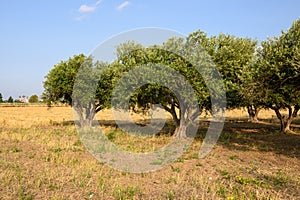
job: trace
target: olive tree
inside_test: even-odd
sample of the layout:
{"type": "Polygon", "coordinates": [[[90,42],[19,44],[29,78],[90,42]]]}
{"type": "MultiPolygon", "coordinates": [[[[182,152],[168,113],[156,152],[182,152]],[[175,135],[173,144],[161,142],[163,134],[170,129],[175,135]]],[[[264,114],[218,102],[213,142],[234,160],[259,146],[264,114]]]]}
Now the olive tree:
{"type": "MultiPolygon", "coordinates": [[[[209,111],[211,107],[210,95],[219,91],[209,91],[205,81],[220,86],[220,79],[214,83],[211,81],[218,75],[209,56],[206,51],[202,48],[201,43],[207,43],[206,35],[202,32],[198,32],[185,38],[171,38],[162,45],[151,46],[147,48],[132,42],[125,43],[119,46],[117,50],[118,56],[118,62],[122,64],[125,73],[140,66],[145,66],[143,73],[127,77],[127,87],[135,87],[137,82],[142,78],[147,79],[156,76],[158,82],[166,84],[164,85],[150,82],[138,88],[133,95],[126,94],[126,91],[119,90],[117,93],[120,97],[128,95],[124,102],[129,101],[132,109],[137,106],[144,109],[148,109],[155,104],[160,104],[165,110],[171,114],[176,127],[176,133],[178,137],[186,137],[187,131],[189,124],[194,122],[204,108],[209,111]],[[165,86],[169,84],[178,89],[175,91],[165,86]],[[202,41],[195,40],[194,37],[201,37],[202,41]],[[191,93],[195,93],[195,102],[191,96],[191,93]],[[197,71],[196,67],[201,70],[197,71]],[[197,106],[189,106],[194,104],[197,106]]],[[[137,70],[130,73],[137,73],[137,70]]],[[[224,97],[223,95],[220,99],[224,97]]]]}
{"type": "Polygon", "coordinates": [[[111,87],[111,78],[109,73],[106,73],[100,77],[101,70],[107,69],[107,64],[98,61],[94,62],[92,58],[81,54],[68,59],[67,61],[62,61],[54,66],[45,77],[43,98],[46,100],[49,106],[54,103],[59,102],[67,104],[73,107],[78,117],[81,127],[91,126],[96,113],[110,105],[109,102],[111,87]]]}
{"type": "Polygon", "coordinates": [[[291,28],[286,32],[283,31],[279,37],[275,37],[262,42],[262,47],[259,52],[258,71],[257,81],[256,79],[257,94],[261,99],[265,106],[275,111],[277,117],[280,121],[281,126],[280,130],[284,133],[291,133],[290,126],[297,114],[300,108],[300,41],[300,20],[296,20],[293,24],[291,28]],[[288,114],[286,116],[281,112],[287,108],[288,114]]]}
{"type": "Polygon", "coordinates": [[[245,88],[249,87],[248,86],[248,79],[251,79],[252,72],[251,74],[252,67],[255,61],[255,53],[257,46],[257,41],[247,38],[235,37],[237,36],[222,34],[222,33],[217,36],[214,36],[209,39],[209,42],[206,46],[206,50],[208,51],[217,67],[220,72],[224,82],[226,90],[227,106],[228,109],[232,109],[236,108],[245,107],[247,108],[250,119],[254,121],[256,120],[259,111],[259,107],[251,101],[249,99],[245,94],[247,94],[245,88]]]}

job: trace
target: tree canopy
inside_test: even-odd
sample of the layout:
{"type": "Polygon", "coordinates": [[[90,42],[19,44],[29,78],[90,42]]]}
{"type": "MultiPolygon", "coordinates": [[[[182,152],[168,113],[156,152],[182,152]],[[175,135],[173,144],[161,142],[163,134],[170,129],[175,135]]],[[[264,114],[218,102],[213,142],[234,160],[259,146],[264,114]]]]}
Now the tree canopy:
{"type": "Polygon", "coordinates": [[[54,103],[60,102],[65,103],[71,105],[72,103],[72,96],[74,83],[79,69],[84,62],[86,58],[86,56],[82,54],[78,54],[80,55],[76,55],[72,58],[70,58],[66,61],[62,61],[54,66],[45,77],[46,79],[44,83],[44,89],[43,97],[47,102],[49,106],[54,103]]]}
{"type": "Polygon", "coordinates": [[[108,101],[110,98],[109,94],[111,89],[110,85],[112,80],[110,76],[109,70],[105,75],[101,76],[101,80],[97,80],[101,70],[107,68],[105,63],[97,62],[93,62],[93,58],[80,54],[70,58],[66,61],[62,61],[53,67],[45,78],[44,87],[45,89],[43,95],[44,100],[46,100],[49,106],[54,103],[61,102],[73,106],[77,113],[79,120],[81,126],[90,126],[95,115],[99,111],[109,105],[108,101]]]}
{"type": "Polygon", "coordinates": [[[219,34],[219,36],[214,36],[210,38],[209,43],[208,51],[221,74],[226,88],[227,108],[239,108],[245,106],[245,100],[241,94],[242,89],[244,80],[244,74],[249,70],[249,66],[253,64],[257,41],[253,40],[249,38],[243,38],[232,36],[234,35],[219,34]]]}
{"type": "Polygon", "coordinates": [[[9,103],[13,103],[14,101],[12,97],[10,95],[7,101],[9,103]]]}
{"type": "Polygon", "coordinates": [[[80,54],[61,62],[54,66],[45,78],[43,98],[50,104],[58,102],[66,103],[73,106],[77,113],[82,126],[90,125],[96,113],[105,108],[111,107],[112,103],[120,109],[126,108],[125,104],[129,102],[129,107],[134,110],[148,111],[154,104],[159,104],[172,115],[176,127],[180,127],[190,121],[194,121],[203,110],[215,114],[212,102],[212,97],[220,100],[225,98],[221,91],[226,90],[227,109],[247,107],[250,116],[256,117],[260,107],[273,109],[281,123],[281,130],[286,133],[290,131],[290,125],[300,109],[300,67],[299,63],[300,57],[300,20],[296,20],[287,32],[283,31],[281,35],[261,42],[261,46],[257,48],[257,41],[249,38],[243,38],[225,34],[208,37],[206,33],[199,30],[194,32],[183,38],[171,38],[160,45],[145,47],[132,41],[125,42],[116,47],[117,60],[109,64],[99,61],[95,61],[90,57],[80,54]],[[197,109],[187,106],[192,100],[189,85],[195,96],[197,109]],[[288,109],[288,113],[286,117],[280,112],[284,109],[288,109]]]}
{"type": "Polygon", "coordinates": [[[259,56],[257,66],[258,68],[255,83],[257,93],[256,94],[260,99],[261,102],[265,107],[273,109],[281,123],[281,131],[286,133],[290,132],[290,125],[294,118],[296,117],[299,110],[300,100],[300,59],[300,20],[296,20],[293,24],[291,28],[286,32],[283,31],[279,37],[275,37],[262,42],[262,46],[259,51],[259,56]],[[284,116],[280,111],[287,108],[288,112],[288,116],[284,116]]]}
{"type": "MultiPolygon", "coordinates": [[[[133,42],[122,43],[118,48],[118,62],[122,64],[125,73],[129,71],[134,75],[126,77],[127,81],[125,85],[127,85],[127,89],[120,89],[114,94],[118,94],[117,100],[121,99],[125,96],[123,104],[118,104],[124,105],[129,101],[132,109],[136,109],[136,106],[145,110],[149,109],[152,105],[159,104],[168,112],[172,115],[175,124],[177,128],[182,127],[186,129],[189,122],[193,122],[200,114],[203,109],[210,110],[211,108],[210,94],[218,91],[209,91],[206,82],[212,82],[214,76],[217,76],[213,63],[206,51],[202,47],[193,37],[198,35],[194,34],[184,38],[171,38],[162,45],[149,47],[147,48],[133,42]],[[136,88],[135,94],[125,93],[133,87],[136,88]],[[137,73],[139,67],[144,67],[143,70],[137,73]],[[146,83],[140,87],[137,86],[142,83],[146,83]],[[192,104],[193,96],[195,101],[192,104]],[[134,72],[129,70],[135,70],[134,72]],[[194,107],[189,105],[195,105],[194,107]]],[[[178,130],[176,134],[180,137],[186,137],[185,130],[178,130]]],[[[214,83],[216,85],[223,85],[218,78],[218,84],[214,83]]],[[[205,36],[202,32],[198,34],[205,36]]]]}
{"type": "Polygon", "coordinates": [[[35,94],[35,95],[30,96],[29,100],[27,101],[30,103],[38,103],[39,101],[38,95],[35,94]]]}

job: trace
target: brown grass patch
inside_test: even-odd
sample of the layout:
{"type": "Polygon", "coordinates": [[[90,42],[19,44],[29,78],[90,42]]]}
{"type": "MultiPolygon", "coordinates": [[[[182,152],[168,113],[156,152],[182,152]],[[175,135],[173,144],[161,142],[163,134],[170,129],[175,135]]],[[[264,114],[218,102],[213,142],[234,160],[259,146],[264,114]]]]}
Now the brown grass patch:
{"type": "MultiPolygon", "coordinates": [[[[243,119],[246,113],[238,111],[230,111],[227,116],[235,119],[226,122],[223,132],[216,147],[206,158],[202,159],[197,158],[208,122],[203,120],[200,124],[199,135],[187,152],[176,162],[167,167],[155,172],[140,174],[133,174],[120,172],[102,164],[86,151],[77,134],[75,126],[70,123],[73,119],[72,109],[68,107],[56,107],[49,109],[45,107],[0,107],[0,199],[298,199],[300,195],[300,174],[299,170],[300,162],[300,138],[296,135],[282,135],[278,133],[278,126],[272,122],[256,123],[250,123],[243,119]]],[[[134,151],[147,151],[153,148],[159,148],[162,143],[168,143],[169,136],[164,134],[144,140],[127,137],[112,125],[112,118],[107,110],[97,115],[107,133],[112,132],[116,136],[111,140],[126,149],[134,151]]],[[[260,114],[267,119],[274,114],[270,111],[260,114]]],[[[144,119],[136,114],[135,120],[144,119]]]]}

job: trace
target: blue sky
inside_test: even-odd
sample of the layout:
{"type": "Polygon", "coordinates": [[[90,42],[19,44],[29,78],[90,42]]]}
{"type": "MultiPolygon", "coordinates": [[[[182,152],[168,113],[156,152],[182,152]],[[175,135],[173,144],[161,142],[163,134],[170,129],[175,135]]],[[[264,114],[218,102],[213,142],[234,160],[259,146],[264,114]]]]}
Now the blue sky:
{"type": "Polygon", "coordinates": [[[263,1],[253,0],[230,0],[222,1],[212,0],[208,1],[194,0],[181,1],[171,0],[79,0],[47,0],[43,1],[33,0],[2,0],[0,8],[0,23],[1,27],[0,38],[0,70],[0,91],[6,100],[10,96],[16,98],[21,95],[29,96],[33,94],[41,95],[43,88],[42,84],[44,77],[55,64],[72,56],[79,53],[89,54],[98,44],[112,36],[131,29],[143,27],[157,27],[171,29],[187,34],[199,29],[204,31],[210,35],[216,35],[221,32],[243,37],[249,37],[260,40],[280,34],[282,30],[287,30],[291,25],[293,21],[299,18],[300,0],[267,0],[263,1]]]}

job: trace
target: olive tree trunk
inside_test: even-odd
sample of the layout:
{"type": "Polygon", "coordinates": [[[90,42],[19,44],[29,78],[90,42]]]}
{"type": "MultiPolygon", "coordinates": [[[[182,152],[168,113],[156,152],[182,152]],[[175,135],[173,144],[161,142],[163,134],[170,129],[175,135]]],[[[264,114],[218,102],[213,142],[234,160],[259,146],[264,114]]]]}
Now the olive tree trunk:
{"type": "Polygon", "coordinates": [[[249,117],[249,121],[253,122],[257,122],[258,120],[258,116],[259,112],[261,109],[261,108],[254,105],[249,105],[251,106],[247,106],[247,110],[249,117]]]}
{"type": "Polygon", "coordinates": [[[176,137],[179,138],[187,138],[187,128],[189,124],[187,116],[187,110],[185,109],[180,109],[180,114],[179,112],[180,118],[179,127],[177,124],[175,131],[176,137]]]}
{"type": "Polygon", "coordinates": [[[198,110],[192,110],[188,108],[182,107],[179,110],[179,118],[178,116],[175,109],[175,106],[171,106],[171,108],[164,106],[165,109],[171,114],[176,127],[175,132],[177,138],[185,138],[189,137],[188,131],[190,127],[195,125],[195,121],[200,114],[201,114],[201,110],[197,109],[198,110]]]}
{"type": "Polygon", "coordinates": [[[90,103],[86,106],[84,107],[80,104],[79,103],[75,103],[74,106],[73,106],[79,119],[79,124],[81,128],[83,128],[92,127],[92,123],[96,113],[96,107],[94,103],[90,103]]]}
{"type": "Polygon", "coordinates": [[[274,107],[271,108],[275,111],[277,117],[280,121],[280,131],[285,134],[289,134],[294,132],[290,129],[290,127],[292,122],[297,116],[298,110],[299,112],[300,107],[299,105],[295,105],[293,110],[292,106],[287,106],[288,110],[288,116],[286,116],[282,115],[279,108],[274,106],[274,107]]]}

